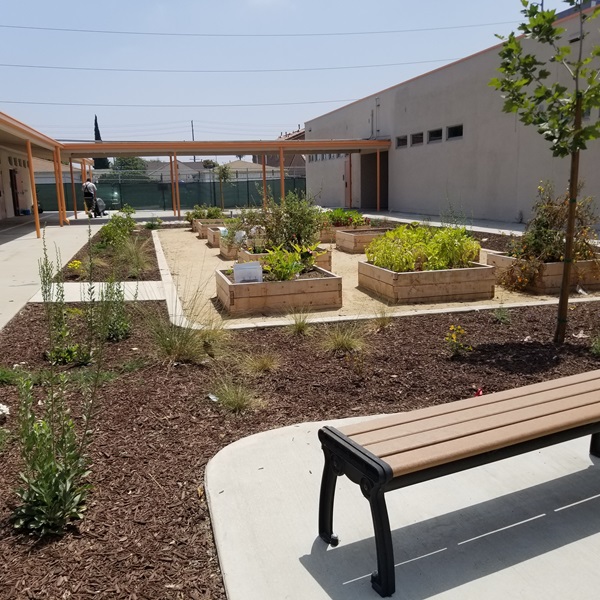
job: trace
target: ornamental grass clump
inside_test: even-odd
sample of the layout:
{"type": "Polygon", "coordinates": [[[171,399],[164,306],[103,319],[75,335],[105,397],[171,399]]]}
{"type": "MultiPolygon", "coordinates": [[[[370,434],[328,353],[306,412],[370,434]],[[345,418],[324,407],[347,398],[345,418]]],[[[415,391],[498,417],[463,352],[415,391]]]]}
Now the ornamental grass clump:
{"type": "MultiPolygon", "coordinates": [[[[553,185],[548,182],[541,182],[537,189],[538,198],[533,208],[533,217],[528,223],[522,236],[512,241],[507,254],[516,259],[502,276],[500,282],[511,290],[523,290],[533,281],[543,268],[544,263],[559,262],[564,261],[565,242],[569,205],[569,197],[568,192],[556,198],[553,185]]],[[[593,244],[597,237],[594,226],[598,223],[598,217],[595,212],[592,197],[587,197],[577,202],[573,252],[573,262],[595,259],[598,248],[593,244]]]]}
{"type": "Polygon", "coordinates": [[[478,257],[480,247],[478,242],[472,238],[464,227],[437,228],[422,226],[403,225],[372,241],[366,249],[366,254],[368,262],[376,266],[397,272],[404,272],[438,270],[469,267],[471,263],[478,257]]]}

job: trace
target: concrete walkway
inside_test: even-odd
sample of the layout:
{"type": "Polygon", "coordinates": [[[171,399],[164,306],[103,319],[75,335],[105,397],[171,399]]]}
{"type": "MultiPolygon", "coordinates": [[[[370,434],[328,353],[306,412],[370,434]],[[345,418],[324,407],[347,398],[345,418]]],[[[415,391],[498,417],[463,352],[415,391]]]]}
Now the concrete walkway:
{"type": "MultiPolygon", "coordinates": [[[[589,438],[583,438],[386,494],[396,559],[396,598],[404,600],[444,599],[449,600],[567,600],[596,600],[600,586],[600,572],[596,565],[600,547],[600,464],[594,465],[588,454],[589,438]]],[[[306,423],[254,435],[225,447],[207,464],[205,482],[217,548],[229,600],[363,600],[379,598],[370,586],[370,575],[376,564],[372,524],[367,500],[347,477],[338,478],[333,526],[340,539],[339,547],[329,548],[317,536],[317,511],[323,459],[316,433],[321,423],[306,423]]]]}

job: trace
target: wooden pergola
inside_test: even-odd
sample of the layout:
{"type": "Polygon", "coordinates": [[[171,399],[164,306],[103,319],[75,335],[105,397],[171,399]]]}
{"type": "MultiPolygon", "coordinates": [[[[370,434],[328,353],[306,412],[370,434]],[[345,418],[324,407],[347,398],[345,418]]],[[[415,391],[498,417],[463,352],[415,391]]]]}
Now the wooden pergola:
{"type": "Polygon", "coordinates": [[[41,237],[33,156],[54,162],[54,168],[60,227],[69,224],[62,175],[61,164],[68,162],[70,169],[74,215],[77,219],[77,205],[73,163],[80,163],[82,182],[87,178],[89,168],[91,173],[93,161],[90,157],[149,156],[169,156],[174,216],[181,216],[177,155],[204,156],[248,154],[262,156],[263,199],[266,203],[266,155],[280,155],[281,198],[285,197],[285,182],[284,155],[289,154],[343,153],[348,154],[377,153],[377,210],[380,210],[380,153],[389,150],[390,139],[370,140],[341,140],[337,139],[323,140],[227,141],[213,141],[109,142],[61,143],[43,134],[6,114],[0,112],[0,146],[22,153],[27,156],[36,231],[37,238],[41,237]]]}
{"type": "MultiPolygon", "coordinates": [[[[262,156],[263,194],[263,201],[266,202],[266,155],[278,155],[283,166],[285,154],[356,153],[377,153],[377,210],[380,210],[380,153],[389,150],[391,142],[388,138],[378,140],[295,140],[249,141],[139,142],[115,142],[67,143],[62,146],[62,156],[68,157],[70,161],[84,159],[88,157],[146,156],[169,156],[171,177],[173,207],[174,215],[181,216],[181,212],[177,156],[204,156],[248,154],[262,156]]],[[[281,198],[285,198],[285,169],[280,166],[281,198]]]]}
{"type": "MultiPolygon", "coordinates": [[[[62,182],[62,172],[60,167],[64,145],[6,114],[0,112],[0,145],[10,150],[26,154],[27,158],[36,231],[37,238],[41,237],[33,157],[41,158],[53,162],[59,211],[59,222],[61,226],[68,221],[66,214],[65,197],[62,182]]],[[[73,168],[73,162],[70,161],[71,182],[73,191],[74,204],[73,209],[75,217],[77,217],[77,210],[73,168]]],[[[93,164],[92,160],[86,157],[82,157],[74,160],[81,164],[82,172],[85,176],[86,166],[93,164]]]]}

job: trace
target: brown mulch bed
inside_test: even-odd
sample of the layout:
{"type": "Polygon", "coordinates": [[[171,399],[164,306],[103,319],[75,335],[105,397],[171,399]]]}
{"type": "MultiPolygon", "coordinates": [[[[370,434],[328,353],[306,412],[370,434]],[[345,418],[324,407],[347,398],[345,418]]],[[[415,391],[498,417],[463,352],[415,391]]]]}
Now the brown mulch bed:
{"type": "MultiPolygon", "coordinates": [[[[119,263],[116,256],[116,250],[110,247],[102,247],[100,233],[98,231],[91,239],[91,243],[94,249],[92,254],[96,259],[93,270],[93,279],[97,282],[107,281],[113,278],[117,281],[137,280],[142,281],[159,281],[161,278],[153,242],[151,230],[144,228],[135,229],[134,234],[141,243],[146,245],[147,251],[148,267],[136,278],[130,271],[128,265],[119,263]]],[[[65,281],[80,281],[81,277],[66,265],[61,269],[65,281]]],[[[85,266],[89,257],[89,249],[87,243],[70,261],[80,260],[85,266]]]]}
{"type": "MultiPolygon", "coordinates": [[[[560,348],[552,342],[556,316],[556,306],[509,309],[509,323],[501,323],[493,311],[405,317],[378,331],[372,323],[365,325],[366,351],[352,355],[337,355],[321,349],[325,327],[314,327],[310,336],[294,336],[287,329],[271,328],[232,333],[226,347],[200,365],[168,365],[159,359],[144,314],[166,309],[159,303],[141,303],[141,310],[131,308],[136,324],[131,338],[109,347],[104,368],[117,376],[101,387],[92,456],[92,491],[86,518],[62,538],[39,543],[13,533],[9,520],[19,468],[18,448],[13,440],[0,457],[0,599],[112,598],[225,599],[203,487],[204,468],[208,460],[225,445],[253,433],[299,422],[407,410],[472,396],[479,386],[487,393],[600,368],[600,360],[590,355],[590,341],[599,331],[599,305],[595,303],[571,304],[568,339],[560,348]],[[261,400],[257,407],[241,415],[230,414],[206,397],[224,369],[249,385],[261,400]],[[452,360],[443,340],[451,324],[461,324],[474,351],[452,360]],[[275,372],[252,376],[241,372],[242,357],[264,353],[276,355],[279,365],[275,372]]],[[[43,355],[46,336],[41,305],[29,305],[0,332],[0,364],[10,367],[17,362],[34,371],[47,367],[43,355]]],[[[14,386],[0,386],[0,401],[12,410],[6,427],[16,430],[17,397],[14,386]]]]}

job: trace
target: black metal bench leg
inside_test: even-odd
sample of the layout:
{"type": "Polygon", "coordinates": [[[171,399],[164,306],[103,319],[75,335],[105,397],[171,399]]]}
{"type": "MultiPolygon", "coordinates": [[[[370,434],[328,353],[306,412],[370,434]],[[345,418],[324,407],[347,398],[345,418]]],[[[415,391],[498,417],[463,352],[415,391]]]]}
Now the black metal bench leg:
{"type": "Polygon", "coordinates": [[[323,447],[324,459],[324,465],[320,491],[319,510],[319,535],[324,541],[332,546],[337,546],[339,541],[337,537],[333,532],[333,512],[335,491],[337,476],[334,470],[332,455],[329,449],[323,447]]]}
{"type": "Polygon", "coordinates": [[[590,454],[596,457],[600,457],[600,433],[595,433],[591,435],[590,452],[590,454]]]}
{"type": "Polygon", "coordinates": [[[371,510],[374,528],[377,557],[377,571],[371,575],[372,588],[383,597],[391,596],[395,591],[395,582],[394,559],[393,549],[390,526],[384,494],[381,488],[374,488],[369,496],[371,510]]]}

